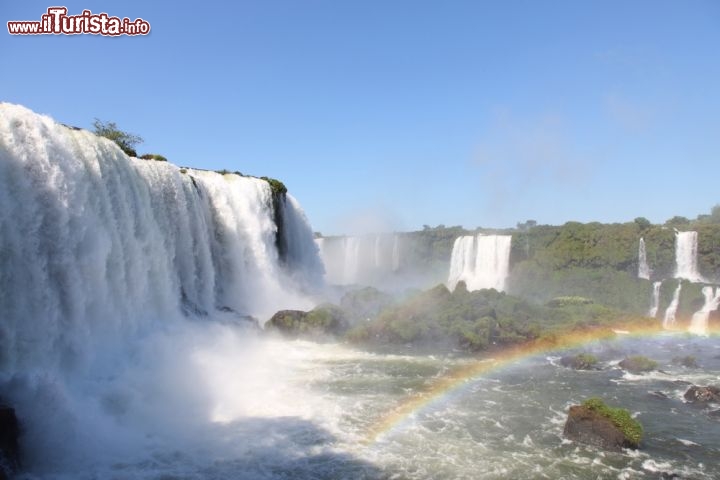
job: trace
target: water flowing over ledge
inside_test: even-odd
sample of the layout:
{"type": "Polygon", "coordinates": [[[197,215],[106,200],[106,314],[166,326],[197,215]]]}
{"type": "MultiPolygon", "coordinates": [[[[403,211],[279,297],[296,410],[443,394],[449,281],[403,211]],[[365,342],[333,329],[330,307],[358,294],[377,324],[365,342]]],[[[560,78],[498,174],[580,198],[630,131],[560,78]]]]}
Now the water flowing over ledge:
{"type": "Polygon", "coordinates": [[[257,178],[180,168],[166,162],[146,161],[128,157],[113,143],[88,131],[69,128],[19,106],[0,104],[0,299],[2,351],[1,365],[6,372],[37,365],[54,366],[88,362],[111,346],[158,328],[165,328],[182,317],[204,318],[216,311],[233,312],[238,316],[252,315],[264,320],[278,308],[305,308],[311,305],[305,293],[321,286],[323,269],[309,224],[297,202],[287,193],[274,198],[269,183],[257,178]]]}

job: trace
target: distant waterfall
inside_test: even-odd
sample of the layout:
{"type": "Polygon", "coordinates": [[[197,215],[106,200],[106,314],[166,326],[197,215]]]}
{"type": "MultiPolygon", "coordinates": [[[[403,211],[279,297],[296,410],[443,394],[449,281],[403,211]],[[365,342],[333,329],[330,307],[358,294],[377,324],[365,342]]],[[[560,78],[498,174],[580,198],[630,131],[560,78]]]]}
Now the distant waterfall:
{"type": "Polygon", "coordinates": [[[647,259],[645,243],[643,238],[640,238],[638,252],[638,278],[650,280],[650,269],[647,262],[647,259]]]}
{"type": "Polygon", "coordinates": [[[354,284],[357,278],[360,264],[360,251],[361,243],[359,238],[355,237],[346,237],[344,240],[345,246],[344,251],[345,255],[343,269],[343,274],[344,284],[354,284]]]}
{"type": "Polygon", "coordinates": [[[479,234],[475,237],[471,236],[463,236],[456,239],[452,250],[450,270],[447,284],[453,290],[459,281],[465,281],[468,290],[477,290],[487,288],[493,288],[500,291],[504,289],[506,279],[509,272],[509,264],[510,250],[512,237],[503,235],[489,235],[479,234]]]}
{"type": "Polygon", "coordinates": [[[720,288],[716,288],[714,292],[712,287],[706,285],[702,290],[705,301],[703,307],[698,312],[694,313],[689,326],[688,331],[695,334],[702,335],[706,335],[707,331],[708,321],[710,313],[718,309],[720,305],[720,288]]]}
{"type": "Polygon", "coordinates": [[[663,328],[667,329],[674,328],[676,321],[676,315],[679,304],[681,290],[682,284],[680,281],[674,293],[670,304],[667,308],[664,315],[663,324],[663,328]]]}
{"type": "Polygon", "coordinates": [[[658,312],[660,299],[660,289],[663,281],[657,281],[653,283],[653,290],[652,294],[651,305],[647,315],[650,317],[655,318],[658,312]]]}
{"type": "Polygon", "coordinates": [[[692,282],[701,282],[702,278],[698,272],[697,263],[697,232],[693,231],[688,231],[684,232],[677,232],[675,245],[676,247],[676,270],[675,277],[686,279],[692,282]]]}
{"type": "Polygon", "coordinates": [[[400,266],[400,243],[398,234],[393,236],[392,259],[392,270],[395,272],[399,270],[400,266]]]}
{"type": "Polygon", "coordinates": [[[325,269],[325,279],[327,283],[338,285],[352,285],[356,284],[369,285],[379,285],[399,269],[400,244],[398,235],[381,234],[358,236],[327,237],[316,239],[325,269]]]}

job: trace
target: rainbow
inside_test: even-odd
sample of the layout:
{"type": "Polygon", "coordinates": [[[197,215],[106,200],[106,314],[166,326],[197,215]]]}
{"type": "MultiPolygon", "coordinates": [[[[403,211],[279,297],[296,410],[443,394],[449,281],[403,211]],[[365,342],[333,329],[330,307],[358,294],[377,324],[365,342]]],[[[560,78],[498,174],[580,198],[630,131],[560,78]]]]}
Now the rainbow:
{"type": "MultiPolygon", "coordinates": [[[[538,340],[504,350],[491,358],[479,359],[461,367],[440,378],[426,389],[412,395],[376,421],[367,431],[365,440],[367,445],[375,443],[399,428],[411,417],[424,410],[441,403],[446,399],[459,393],[475,379],[490,372],[495,371],[529,357],[585,346],[594,342],[611,339],[687,335],[685,330],[665,330],[660,326],[646,326],[617,329],[601,329],[572,332],[549,340],[538,340]]],[[[720,329],[715,328],[707,334],[715,336],[720,334],[720,329]]]]}

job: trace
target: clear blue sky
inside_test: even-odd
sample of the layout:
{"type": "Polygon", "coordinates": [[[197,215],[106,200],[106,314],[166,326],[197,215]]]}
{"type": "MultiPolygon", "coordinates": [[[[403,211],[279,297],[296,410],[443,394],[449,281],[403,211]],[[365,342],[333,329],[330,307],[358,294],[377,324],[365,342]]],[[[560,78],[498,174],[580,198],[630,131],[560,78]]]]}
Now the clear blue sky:
{"type": "Polygon", "coordinates": [[[642,215],[657,223],[677,214],[693,218],[720,201],[720,1],[561,1],[285,0],[174,2],[127,0],[47,2],[2,0],[0,100],[19,103],[68,124],[89,128],[94,117],[115,121],[123,129],[142,135],[146,141],[138,151],[162,153],[176,164],[273,176],[283,180],[303,205],[316,231],[337,234],[359,228],[410,230],[426,224],[503,227],[528,219],[554,224],[570,221],[626,221],[642,215]],[[9,36],[4,23],[9,20],[38,20],[49,6],[66,5],[71,15],[86,9],[150,22],[153,31],[148,37],[52,36],[9,36]]]}

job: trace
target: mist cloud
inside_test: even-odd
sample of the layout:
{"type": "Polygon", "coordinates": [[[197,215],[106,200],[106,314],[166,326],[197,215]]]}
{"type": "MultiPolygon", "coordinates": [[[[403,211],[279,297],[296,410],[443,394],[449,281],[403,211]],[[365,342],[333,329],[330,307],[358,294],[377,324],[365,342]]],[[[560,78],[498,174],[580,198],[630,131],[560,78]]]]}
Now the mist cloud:
{"type": "Polygon", "coordinates": [[[534,118],[518,119],[506,110],[498,114],[480,137],[473,159],[473,164],[480,170],[482,187],[490,196],[488,210],[498,214],[498,209],[508,209],[531,195],[551,189],[575,189],[586,181],[593,164],[589,155],[583,151],[573,140],[570,126],[558,115],[548,114],[534,118]]]}

